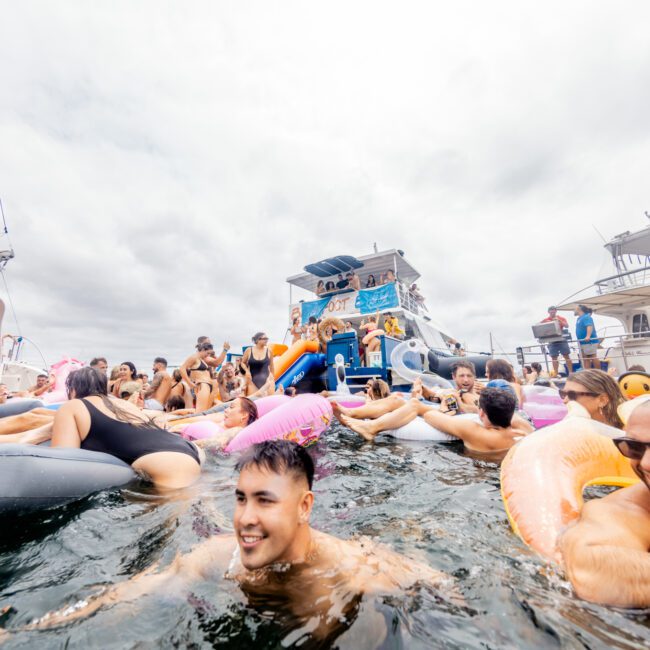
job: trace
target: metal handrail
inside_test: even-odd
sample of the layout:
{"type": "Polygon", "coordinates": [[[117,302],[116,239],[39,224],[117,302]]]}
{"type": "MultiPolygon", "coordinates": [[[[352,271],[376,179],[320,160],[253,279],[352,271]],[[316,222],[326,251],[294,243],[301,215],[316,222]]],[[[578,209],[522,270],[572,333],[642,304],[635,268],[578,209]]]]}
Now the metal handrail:
{"type": "MultiPolygon", "coordinates": [[[[617,340],[620,344],[621,355],[613,358],[622,358],[626,371],[628,368],[628,357],[634,358],[634,356],[627,353],[625,347],[626,341],[647,341],[649,349],[648,352],[650,355],[650,330],[642,330],[638,332],[625,332],[613,335],[599,337],[600,347],[606,350],[606,357],[611,358],[610,352],[615,345],[604,345],[605,341],[610,340],[617,340]]],[[[551,343],[539,343],[534,345],[522,346],[517,349],[525,363],[525,355],[535,356],[544,358],[547,369],[549,364],[547,346],[551,343]]],[[[579,355],[579,342],[574,339],[565,339],[570,346],[571,353],[579,355]]]]}

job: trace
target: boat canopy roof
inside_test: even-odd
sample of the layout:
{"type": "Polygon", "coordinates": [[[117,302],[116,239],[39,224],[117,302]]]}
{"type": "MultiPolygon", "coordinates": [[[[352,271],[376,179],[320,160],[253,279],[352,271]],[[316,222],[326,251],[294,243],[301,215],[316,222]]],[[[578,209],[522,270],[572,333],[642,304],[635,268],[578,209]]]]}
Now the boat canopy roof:
{"type": "Polygon", "coordinates": [[[612,256],[625,255],[638,255],[646,257],[650,256],[650,225],[642,230],[632,233],[628,231],[615,236],[605,246],[612,256]]]}
{"type": "Polygon", "coordinates": [[[398,279],[407,284],[415,282],[421,275],[406,259],[403,252],[396,249],[387,250],[360,257],[345,255],[334,256],[308,265],[304,267],[304,272],[287,278],[287,283],[315,293],[318,281],[325,278],[334,279],[338,273],[344,274],[352,270],[357,271],[363,287],[369,275],[374,275],[378,284],[380,276],[390,270],[395,271],[398,279]]]}
{"type": "Polygon", "coordinates": [[[650,301],[650,285],[641,285],[598,295],[592,295],[583,299],[576,297],[568,300],[557,306],[559,310],[574,310],[578,304],[584,305],[603,315],[607,315],[608,313],[615,314],[632,309],[647,306],[650,301]]]}

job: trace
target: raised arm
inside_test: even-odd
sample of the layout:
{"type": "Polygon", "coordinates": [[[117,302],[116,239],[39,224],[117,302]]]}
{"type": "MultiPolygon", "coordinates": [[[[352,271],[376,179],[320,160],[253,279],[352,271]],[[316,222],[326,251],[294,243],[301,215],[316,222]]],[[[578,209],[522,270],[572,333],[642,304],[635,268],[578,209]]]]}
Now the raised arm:
{"type": "Polygon", "coordinates": [[[581,518],[561,536],[558,546],[563,558],[567,574],[577,595],[588,601],[615,606],[637,608],[650,606],[650,556],[648,549],[650,542],[650,530],[647,511],[623,498],[627,491],[648,491],[644,484],[639,484],[598,500],[590,501],[583,507],[581,518]]]}
{"type": "Polygon", "coordinates": [[[480,431],[481,427],[474,422],[469,420],[449,415],[429,407],[423,415],[424,420],[436,429],[465,441],[471,442],[480,436],[480,431]]]}

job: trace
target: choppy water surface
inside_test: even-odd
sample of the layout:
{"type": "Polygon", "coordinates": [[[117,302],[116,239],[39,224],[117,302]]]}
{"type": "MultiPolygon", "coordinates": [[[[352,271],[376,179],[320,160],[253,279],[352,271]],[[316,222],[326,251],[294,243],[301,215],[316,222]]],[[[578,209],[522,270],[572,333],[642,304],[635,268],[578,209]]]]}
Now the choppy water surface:
{"type": "MultiPolygon", "coordinates": [[[[320,647],[361,648],[490,648],[603,647],[630,648],[650,647],[650,612],[633,613],[589,605],[575,599],[565,582],[529,552],[510,531],[499,494],[498,466],[465,456],[457,446],[379,440],[375,445],[363,444],[354,433],[336,425],[313,450],[318,465],[313,526],[343,538],[365,534],[455,576],[468,603],[466,612],[440,602],[435,593],[423,588],[400,597],[365,599],[336,634],[320,647]]],[[[235,480],[232,458],[213,458],[196,494],[184,501],[162,502],[145,493],[108,492],[37,517],[0,522],[0,586],[3,606],[12,605],[6,626],[14,628],[96,592],[98,585],[122,581],[158,560],[164,565],[215,531],[230,531],[235,480]]],[[[229,581],[202,583],[181,599],[164,594],[148,596],[135,604],[119,605],[61,629],[14,634],[6,646],[19,648],[132,647],[318,647],[301,623],[282,612],[274,614],[247,606],[238,588],[229,581]]]]}

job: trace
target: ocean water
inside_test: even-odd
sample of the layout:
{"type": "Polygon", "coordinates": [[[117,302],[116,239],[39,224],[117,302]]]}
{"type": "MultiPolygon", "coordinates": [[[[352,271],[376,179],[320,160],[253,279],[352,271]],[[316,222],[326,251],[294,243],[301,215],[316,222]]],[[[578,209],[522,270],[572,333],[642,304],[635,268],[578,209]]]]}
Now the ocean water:
{"type": "MultiPolygon", "coordinates": [[[[235,584],[225,579],[202,582],[180,597],[154,593],[135,603],[117,605],[56,630],[14,632],[4,643],[9,648],[251,648],[631,648],[650,647],[650,611],[630,612],[583,603],[573,595],[566,580],[529,550],[511,533],[500,499],[498,465],[466,456],[460,446],[379,439],[374,445],[366,444],[350,431],[336,424],[312,450],[318,466],[312,524],[318,529],[344,538],[365,535],[456,577],[468,606],[460,609],[440,599],[435,592],[422,588],[397,596],[364,599],[353,606],[330,637],[316,640],[309,633],[309,621],[298,620],[280,608],[251,607],[235,584]]],[[[230,531],[236,478],[231,457],[213,457],[199,486],[175,501],[163,501],[146,488],[106,492],[36,516],[0,521],[0,606],[11,608],[2,618],[6,627],[14,630],[38,617],[96,593],[100,586],[125,580],[157,561],[164,565],[213,533],[230,531]]]]}

